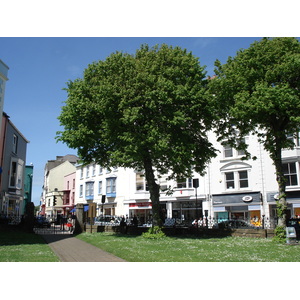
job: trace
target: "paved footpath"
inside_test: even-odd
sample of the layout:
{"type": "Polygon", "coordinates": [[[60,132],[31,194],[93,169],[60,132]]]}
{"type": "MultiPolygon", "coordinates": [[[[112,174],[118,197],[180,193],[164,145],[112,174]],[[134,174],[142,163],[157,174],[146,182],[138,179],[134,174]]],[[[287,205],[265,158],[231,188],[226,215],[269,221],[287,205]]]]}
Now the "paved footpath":
{"type": "Polygon", "coordinates": [[[71,235],[67,234],[41,234],[43,238],[59,258],[63,262],[126,262],[122,259],[104,251],[90,244],[80,240],[71,235]]]}

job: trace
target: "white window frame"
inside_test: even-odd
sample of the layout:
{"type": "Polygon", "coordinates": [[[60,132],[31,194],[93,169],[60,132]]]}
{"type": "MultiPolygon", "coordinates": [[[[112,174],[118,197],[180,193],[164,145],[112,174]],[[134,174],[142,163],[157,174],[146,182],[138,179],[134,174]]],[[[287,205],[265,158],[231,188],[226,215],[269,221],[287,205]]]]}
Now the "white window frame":
{"type": "Polygon", "coordinates": [[[103,190],[103,184],[102,180],[99,180],[98,183],[98,195],[101,195],[103,190]]]}
{"type": "Polygon", "coordinates": [[[87,181],[85,184],[85,197],[87,198],[89,197],[93,197],[94,195],[94,182],[92,181],[87,181]]]}
{"type": "Polygon", "coordinates": [[[244,170],[229,170],[224,172],[224,177],[225,189],[226,191],[237,190],[246,190],[250,189],[249,172],[250,171],[246,169],[244,170]],[[248,177],[245,177],[241,178],[241,173],[243,173],[246,172],[247,176],[248,177]],[[229,174],[233,174],[233,178],[232,179],[230,178],[229,180],[228,176],[229,174]],[[244,183],[247,182],[247,186],[245,186],[243,187],[241,183],[244,183]],[[230,183],[230,187],[229,185],[230,183]]]}
{"type": "Polygon", "coordinates": [[[109,177],[107,178],[106,179],[106,194],[116,194],[116,177],[109,177]]]}
{"type": "Polygon", "coordinates": [[[18,136],[15,134],[13,134],[13,150],[12,148],[13,153],[17,154],[18,148],[18,136]]]}
{"type": "MultiPolygon", "coordinates": [[[[228,159],[233,158],[240,157],[246,154],[244,150],[238,150],[234,148],[228,144],[225,143],[223,146],[223,155],[224,159],[228,159]],[[229,152],[229,156],[228,154],[229,152]]],[[[244,137],[244,141],[245,143],[245,139],[244,137]]]]}
{"type": "Polygon", "coordinates": [[[136,172],[136,177],[135,182],[136,192],[145,192],[149,191],[148,185],[144,174],[143,172],[136,172]]]}
{"type": "Polygon", "coordinates": [[[286,183],[286,186],[289,187],[294,187],[299,185],[299,163],[294,161],[292,162],[284,162],[283,165],[288,165],[288,172],[283,174],[285,178],[287,177],[289,178],[286,183]],[[291,177],[293,177],[296,176],[297,184],[288,184],[291,183],[291,177]],[[295,168],[295,172],[291,172],[291,168],[290,165],[293,164],[294,164],[295,168]]]}
{"type": "Polygon", "coordinates": [[[82,198],[83,196],[83,185],[82,183],[79,187],[79,197],[82,198]]]}
{"type": "Polygon", "coordinates": [[[178,179],[176,188],[179,189],[192,188],[193,186],[192,182],[192,178],[180,178],[182,179],[178,179]]]}
{"type": "Polygon", "coordinates": [[[10,165],[9,182],[9,187],[12,188],[18,189],[22,189],[23,185],[23,180],[24,180],[23,176],[24,172],[24,161],[20,159],[16,158],[12,158],[11,161],[10,165]],[[13,164],[15,164],[15,170],[13,170],[13,164]],[[14,180],[14,182],[11,181],[14,180]]]}

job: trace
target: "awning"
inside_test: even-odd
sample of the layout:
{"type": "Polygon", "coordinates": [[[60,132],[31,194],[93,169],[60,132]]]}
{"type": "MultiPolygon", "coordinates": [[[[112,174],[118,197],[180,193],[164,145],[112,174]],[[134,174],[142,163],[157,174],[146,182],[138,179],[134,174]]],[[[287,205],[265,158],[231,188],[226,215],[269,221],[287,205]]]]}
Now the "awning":
{"type": "Polygon", "coordinates": [[[74,209],[70,210],[70,212],[76,212],[76,208],[72,208],[74,209]]]}
{"type": "Polygon", "coordinates": [[[84,205],[84,212],[88,211],[89,209],[89,205],[84,205]]]}

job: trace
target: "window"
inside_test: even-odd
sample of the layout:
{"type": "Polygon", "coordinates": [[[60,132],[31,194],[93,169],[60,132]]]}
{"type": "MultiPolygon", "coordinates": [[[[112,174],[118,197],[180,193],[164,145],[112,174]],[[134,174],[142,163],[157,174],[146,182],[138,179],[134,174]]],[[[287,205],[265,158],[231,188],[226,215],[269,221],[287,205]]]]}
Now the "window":
{"type": "Polygon", "coordinates": [[[233,149],[230,145],[226,144],[223,149],[224,149],[224,156],[225,158],[229,157],[233,157],[233,149]]]}
{"type": "Polygon", "coordinates": [[[86,178],[90,177],[89,176],[89,170],[90,166],[87,166],[86,169],[86,178]]]}
{"type": "Polygon", "coordinates": [[[183,178],[179,178],[177,181],[177,188],[192,188],[192,178],[187,178],[189,179],[183,178]]]}
{"type": "Polygon", "coordinates": [[[100,165],[99,170],[99,174],[103,174],[103,169],[100,165]]]}
{"type": "Polygon", "coordinates": [[[79,196],[79,197],[83,197],[83,185],[80,185],[79,196]]]}
{"type": "Polygon", "coordinates": [[[289,186],[293,186],[298,185],[297,173],[296,164],[297,163],[294,162],[290,163],[286,163],[282,165],[283,171],[283,173],[285,177],[286,181],[286,185],[289,186]]]}
{"type": "Polygon", "coordinates": [[[225,176],[226,189],[244,189],[249,187],[248,177],[248,173],[247,169],[242,171],[231,172],[227,172],[226,171],[225,176]]]}
{"type": "Polygon", "coordinates": [[[97,165],[93,164],[92,169],[92,176],[95,176],[96,174],[96,166],[97,165]]]}
{"type": "Polygon", "coordinates": [[[115,197],[116,195],[116,178],[114,177],[110,177],[112,178],[107,178],[106,181],[106,196],[109,197],[115,197]]]}
{"type": "MultiPolygon", "coordinates": [[[[245,151],[243,150],[237,150],[232,147],[228,144],[224,144],[223,149],[224,157],[227,158],[232,157],[241,156],[245,155],[245,151]]],[[[245,143],[245,139],[243,139],[243,143],[245,143]]]]}
{"type": "Polygon", "coordinates": [[[73,179],[73,189],[75,189],[75,179],[73,179]]]}
{"type": "Polygon", "coordinates": [[[248,172],[246,171],[240,171],[238,172],[239,176],[239,184],[240,188],[247,188],[248,186],[248,172]]]}
{"type": "Polygon", "coordinates": [[[11,164],[10,175],[10,186],[13,187],[16,185],[17,168],[17,162],[13,161],[11,164]]]}
{"type": "Polygon", "coordinates": [[[20,189],[22,188],[23,176],[23,170],[24,162],[20,159],[13,158],[11,162],[9,182],[9,186],[12,188],[20,189]]]}
{"type": "Polygon", "coordinates": [[[165,191],[168,190],[168,184],[166,176],[163,176],[159,179],[160,191],[163,192],[165,191]]]}
{"type": "Polygon", "coordinates": [[[145,179],[145,177],[143,173],[141,172],[137,172],[136,175],[136,191],[146,191],[150,190],[148,189],[148,185],[145,179]]]}
{"type": "Polygon", "coordinates": [[[13,137],[13,151],[16,155],[17,152],[18,144],[18,136],[14,134],[13,137]]]}
{"type": "Polygon", "coordinates": [[[234,173],[232,172],[227,172],[229,173],[225,173],[226,187],[226,189],[234,189],[235,187],[234,177],[234,173]]]}
{"type": "Polygon", "coordinates": [[[80,178],[83,179],[83,168],[81,168],[80,171],[80,178]]]}
{"type": "Polygon", "coordinates": [[[86,186],[85,195],[87,200],[93,200],[94,196],[94,182],[86,182],[86,186]]]}
{"type": "Polygon", "coordinates": [[[102,181],[99,181],[98,184],[98,193],[99,195],[102,194],[102,181]]]}
{"type": "Polygon", "coordinates": [[[296,146],[298,147],[300,145],[299,140],[299,132],[295,133],[288,133],[286,136],[288,140],[292,141],[295,145],[296,146]]]}

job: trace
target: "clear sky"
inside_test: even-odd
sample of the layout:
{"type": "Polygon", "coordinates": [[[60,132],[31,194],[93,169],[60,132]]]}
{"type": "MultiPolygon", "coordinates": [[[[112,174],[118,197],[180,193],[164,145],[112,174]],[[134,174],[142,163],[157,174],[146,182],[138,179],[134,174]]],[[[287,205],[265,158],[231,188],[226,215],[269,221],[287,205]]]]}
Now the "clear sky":
{"type": "Polygon", "coordinates": [[[0,59],[9,66],[8,79],[5,94],[4,111],[10,116],[11,120],[30,142],[27,148],[27,164],[33,163],[34,167],[33,194],[33,200],[35,204],[39,204],[40,196],[42,192],[44,167],[47,161],[67,154],[76,154],[76,150],[70,149],[64,144],[55,140],[56,132],[62,129],[57,119],[68,94],[63,89],[68,81],[81,77],[85,68],[94,61],[103,60],[113,52],[120,51],[132,53],[144,43],[152,45],[164,43],[185,48],[199,58],[201,65],[206,65],[207,75],[214,75],[214,61],[219,58],[224,64],[229,56],[234,56],[237,50],[248,47],[255,40],[260,38],[219,38],[213,37],[185,38],[99,38],[70,38],[6,37],[1,37],[0,42],[0,59]]]}

